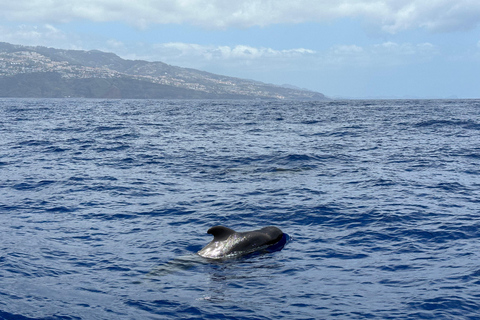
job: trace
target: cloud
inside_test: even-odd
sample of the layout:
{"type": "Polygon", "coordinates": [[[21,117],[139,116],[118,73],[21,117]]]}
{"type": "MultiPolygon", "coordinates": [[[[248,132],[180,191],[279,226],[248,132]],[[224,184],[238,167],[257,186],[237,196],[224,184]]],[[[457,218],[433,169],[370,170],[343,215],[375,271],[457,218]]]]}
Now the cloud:
{"type": "Polygon", "coordinates": [[[162,61],[174,65],[193,68],[211,70],[211,71],[226,68],[267,69],[288,69],[295,66],[298,67],[298,63],[304,62],[309,59],[314,59],[318,54],[316,51],[304,48],[298,48],[279,50],[263,47],[254,47],[246,45],[239,45],[231,46],[221,45],[217,46],[211,45],[204,45],[188,43],[173,42],[169,43],[156,44],[151,47],[146,45],[137,56],[125,56],[131,59],[142,59],[152,61],[162,61]]]}
{"type": "Polygon", "coordinates": [[[344,55],[353,55],[361,53],[365,52],[363,51],[365,50],[361,47],[356,45],[337,45],[339,46],[335,46],[331,51],[335,54],[344,55]]]}
{"type": "Polygon", "coordinates": [[[427,42],[418,44],[404,43],[400,44],[393,42],[390,41],[379,44],[373,46],[373,52],[379,53],[380,52],[384,54],[389,53],[393,55],[399,55],[403,56],[408,55],[430,55],[436,53],[436,47],[432,44],[427,42]]]}
{"type": "Polygon", "coordinates": [[[114,51],[122,49],[125,47],[125,44],[122,42],[114,39],[110,39],[106,41],[107,47],[108,48],[113,49],[114,51]]]}
{"type": "Polygon", "coordinates": [[[240,70],[254,72],[261,70],[313,70],[355,68],[367,68],[390,67],[415,64],[425,62],[439,54],[439,48],[429,43],[406,43],[386,42],[368,46],[348,45],[337,45],[325,50],[319,51],[303,48],[296,48],[281,50],[263,47],[254,47],[245,45],[227,46],[204,45],[188,43],[174,42],[143,46],[141,51],[137,45],[135,52],[138,53],[134,56],[123,55],[130,59],[142,59],[152,61],[162,61],[174,65],[218,72],[218,70],[240,70]]]}
{"type": "Polygon", "coordinates": [[[36,45],[51,45],[57,43],[64,43],[68,36],[60,30],[49,24],[45,24],[40,26],[34,25],[23,25],[12,27],[0,26],[0,41],[8,42],[17,44],[36,45]]]}
{"type": "Polygon", "coordinates": [[[173,54],[183,56],[201,56],[208,60],[217,59],[223,60],[236,59],[251,60],[265,58],[286,58],[305,55],[315,54],[315,51],[303,48],[282,50],[276,50],[269,48],[257,48],[245,45],[237,45],[233,47],[227,46],[214,46],[180,43],[155,44],[155,49],[168,54],[173,54]]]}
{"type": "Polygon", "coordinates": [[[335,46],[320,55],[317,60],[320,65],[324,68],[369,68],[374,69],[378,68],[403,66],[422,63],[430,60],[439,54],[438,48],[430,43],[420,43],[416,44],[408,43],[398,43],[389,41],[369,46],[362,47],[355,45],[343,45],[335,46]]]}
{"type": "Polygon", "coordinates": [[[352,18],[359,19],[385,32],[394,33],[409,29],[424,28],[434,32],[445,32],[474,29],[480,22],[480,2],[475,0],[326,0],[320,1],[312,0],[184,0],[17,0],[15,1],[3,1],[0,18],[11,21],[52,23],[62,23],[77,20],[86,20],[99,22],[112,21],[124,22],[142,28],[155,24],[189,24],[201,26],[205,28],[218,28],[264,26],[275,24],[331,21],[340,18],[352,18]]]}

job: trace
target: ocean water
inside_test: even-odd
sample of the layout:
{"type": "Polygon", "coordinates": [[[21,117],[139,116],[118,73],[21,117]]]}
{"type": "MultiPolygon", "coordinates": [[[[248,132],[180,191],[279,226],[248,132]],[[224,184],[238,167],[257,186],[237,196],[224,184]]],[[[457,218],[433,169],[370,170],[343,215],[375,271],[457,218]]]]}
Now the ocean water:
{"type": "Polygon", "coordinates": [[[301,102],[283,101],[216,101],[1,99],[0,104],[0,319],[453,319],[480,319],[480,100],[398,100],[301,102]],[[213,262],[194,255],[212,239],[206,229],[220,224],[242,232],[274,224],[290,236],[290,240],[281,251],[213,262]]]}

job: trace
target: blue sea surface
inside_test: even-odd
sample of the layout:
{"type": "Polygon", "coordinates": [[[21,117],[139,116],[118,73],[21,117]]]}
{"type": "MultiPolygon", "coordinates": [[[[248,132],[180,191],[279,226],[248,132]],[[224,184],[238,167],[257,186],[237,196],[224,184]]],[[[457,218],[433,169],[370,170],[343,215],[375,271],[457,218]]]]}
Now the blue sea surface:
{"type": "Polygon", "coordinates": [[[194,101],[48,99],[0,99],[0,319],[466,319],[480,319],[480,100],[395,100],[303,102],[287,101],[194,101]],[[224,225],[241,232],[271,225],[281,228],[291,238],[282,250],[215,262],[195,254],[213,238],[205,232],[214,225],[224,225]]]}

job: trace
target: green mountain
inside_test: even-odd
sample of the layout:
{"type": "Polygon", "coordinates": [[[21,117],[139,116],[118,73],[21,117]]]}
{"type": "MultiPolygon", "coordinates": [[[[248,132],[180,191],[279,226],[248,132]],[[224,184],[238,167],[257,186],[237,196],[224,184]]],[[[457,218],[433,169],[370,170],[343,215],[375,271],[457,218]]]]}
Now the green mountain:
{"type": "Polygon", "coordinates": [[[151,62],[139,60],[125,60],[114,54],[97,51],[66,50],[43,47],[24,46],[0,43],[0,97],[44,97],[48,98],[69,97],[138,99],[146,98],[151,99],[280,99],[307,100],[323,100],[327,98],[321,93],[285,86],[278,86],[255,81],[218,75],[193,69],[177,67],[160,62],[151,62]]]}

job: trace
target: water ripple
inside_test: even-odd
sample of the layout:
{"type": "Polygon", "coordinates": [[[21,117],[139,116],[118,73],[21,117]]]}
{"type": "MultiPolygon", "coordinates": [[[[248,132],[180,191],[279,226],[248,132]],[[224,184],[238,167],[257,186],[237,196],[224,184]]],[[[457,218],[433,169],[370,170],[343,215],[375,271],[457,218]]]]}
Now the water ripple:
{"type": "Polygon", "coordinates": [[[0,101],[0,291],[0,319],[147,319],[151,318],[248,319],[478,319],[479,297],[476,287],[480,284],[479,213],[480,202],[478,130],[480,126],[479,100],[418,100],[295,102],[275,101],[176,101],[160,100],[4,99],[0,101]],[[206,261],[194,254],[213,238],[205,232],[218,223],[240,231],[276,224],[291,237],[283,250],[220,262],[206,261]]]}

